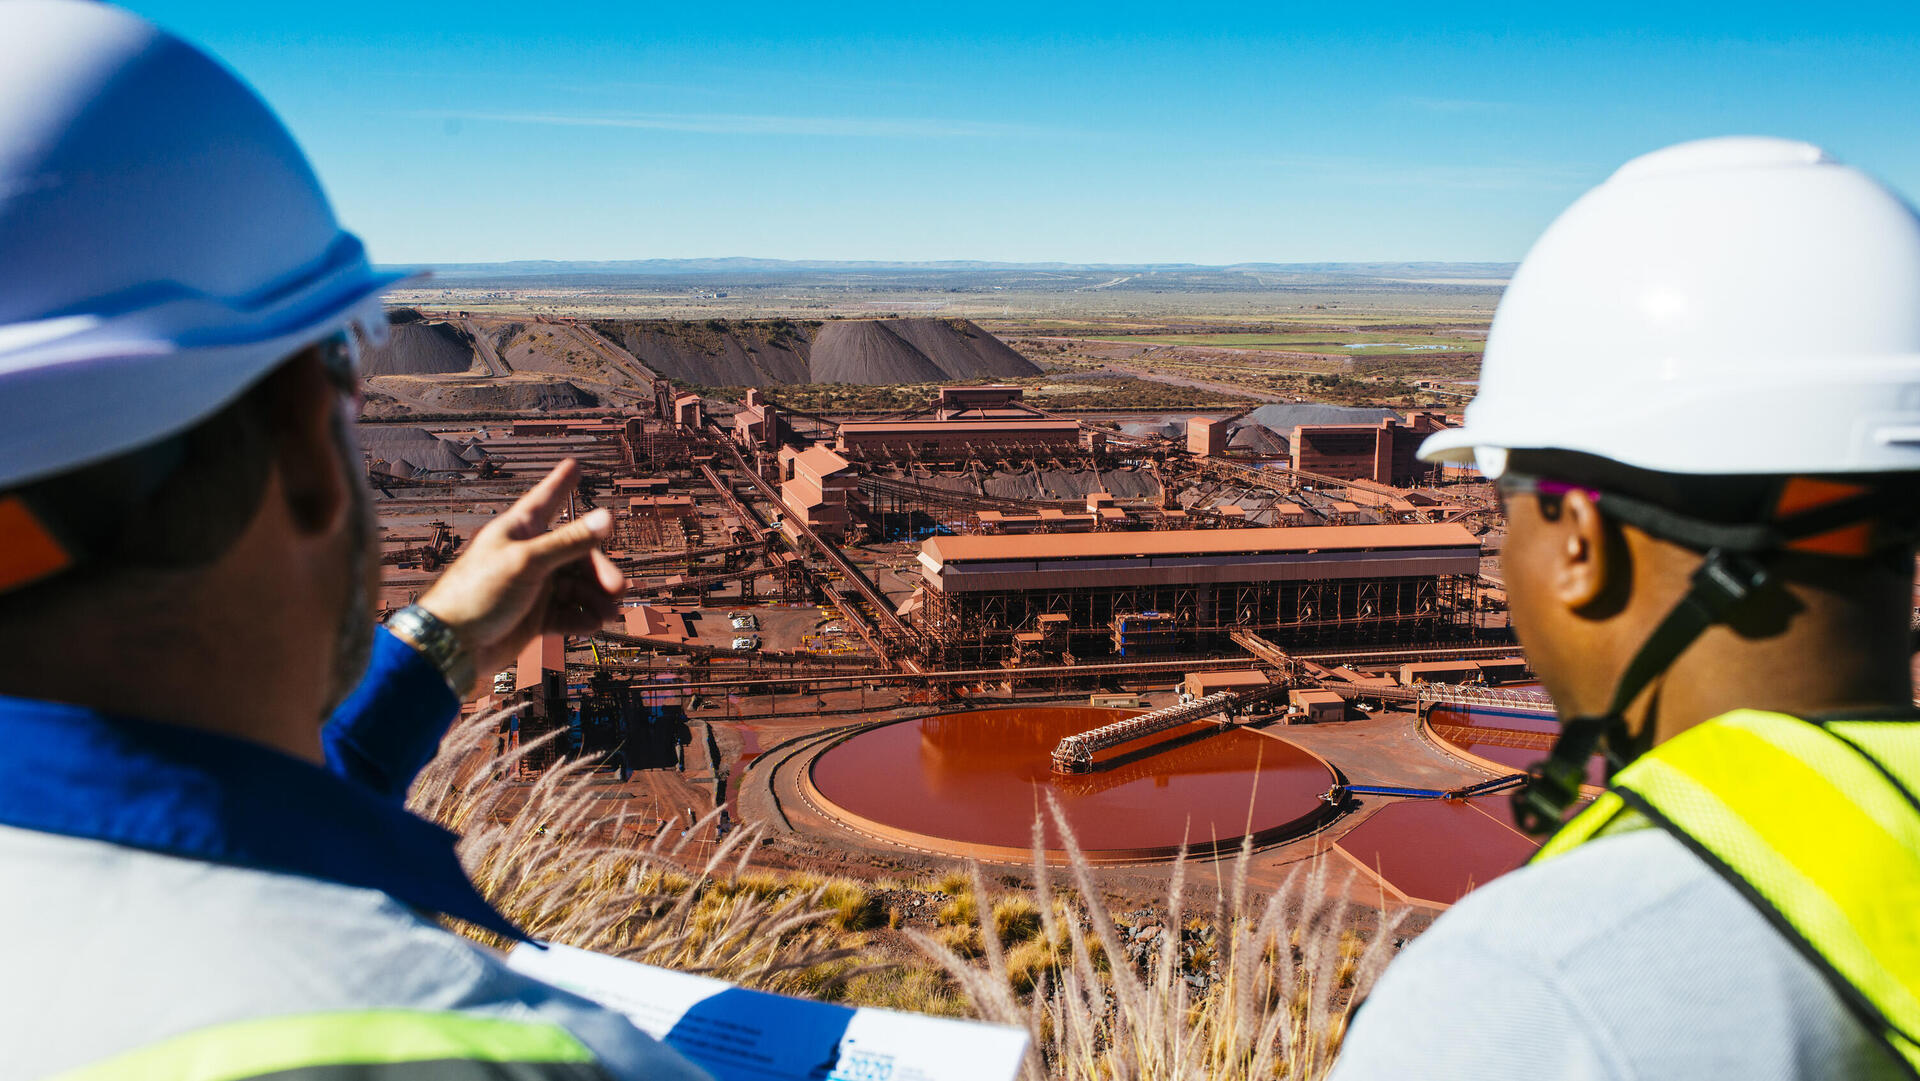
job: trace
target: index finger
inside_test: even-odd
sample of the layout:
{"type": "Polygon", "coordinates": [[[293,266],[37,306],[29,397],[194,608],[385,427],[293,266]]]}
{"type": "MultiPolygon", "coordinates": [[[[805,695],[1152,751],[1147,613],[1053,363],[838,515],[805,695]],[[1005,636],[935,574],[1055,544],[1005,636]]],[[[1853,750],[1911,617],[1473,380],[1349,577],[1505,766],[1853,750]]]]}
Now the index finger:
{"type": "Polygon", "coordinates": [[[556,465],[552,471],[510,507],[506,515],[516,534],[515,539],[522,539],[545,530],[556,516],[577,484],[581,471],[578,462],[572,458],[567,458],[556,465]]]}

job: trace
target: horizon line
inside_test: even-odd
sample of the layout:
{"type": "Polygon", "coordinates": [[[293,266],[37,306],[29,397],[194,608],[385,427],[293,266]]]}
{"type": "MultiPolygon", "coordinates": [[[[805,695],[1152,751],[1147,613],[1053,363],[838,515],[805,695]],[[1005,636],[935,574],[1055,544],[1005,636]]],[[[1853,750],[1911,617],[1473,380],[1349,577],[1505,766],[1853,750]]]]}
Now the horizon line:
{"type": "Polygon", "coordinates": [[[741,256],[701,256],[606,259],[532,257],[497,259],[422,260],[377,262],[373,265],[381,269],[416,267],[456,269],[467,268],[534,266],[566,266],[588,268],[696,266],[935,269],[941,268],[1131,270],[1149,272],[1168,270],[1311,269],[1380,267],[1516,269],[1519,261],[1463,259],[1352,259],[1330,260],[1199,262],[1162,260],[1110,261],[958,259],[826,259],[741,256]]]}

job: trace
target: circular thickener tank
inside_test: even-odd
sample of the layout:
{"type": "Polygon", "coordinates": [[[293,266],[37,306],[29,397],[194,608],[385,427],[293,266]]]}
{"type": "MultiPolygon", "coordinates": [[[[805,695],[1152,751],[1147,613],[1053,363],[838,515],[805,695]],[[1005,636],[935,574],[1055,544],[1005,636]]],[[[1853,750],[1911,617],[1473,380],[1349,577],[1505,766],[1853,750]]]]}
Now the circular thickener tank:
{"type": "MultiPolygon", "coordinates": [[[[1194,852],[1235,847],[1250,830],[1261,843],[1309,830],[1329,812],[1319,797],[1335,780],[1327,763],[1287,741],[1248,730],[1199,721],[1116,747],[1098,756],[1090,774],[1060,775],[1052,771],[1051,752],[1060,740],[1140,712],[1079,707],[1037,707],[955,713],[877,726],[844,738],[814,759],[805,775],[809,794],[827,814],[860,831],[921,849],[988,859],[1023,861],[1030,858],[1035,816],[1045,816],[1047,792],[1056,797],[1082,850],[1095,862],[1168,859],[1185,843],[1194,852]]],[[[1062,855],[1064,845],[1048,818],[1045,846],[1051,855],[1062,855]]]]}

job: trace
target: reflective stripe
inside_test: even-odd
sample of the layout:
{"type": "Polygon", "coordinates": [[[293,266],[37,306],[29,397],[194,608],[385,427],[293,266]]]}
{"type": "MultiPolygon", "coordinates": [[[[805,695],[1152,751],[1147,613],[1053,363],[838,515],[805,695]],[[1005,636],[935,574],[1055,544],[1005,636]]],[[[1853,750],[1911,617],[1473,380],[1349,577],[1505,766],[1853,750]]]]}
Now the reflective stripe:
{"type": "Polygon", "coordinates": [[[1920,722],[1833,722],[1831,731],[1789,715],[1738,710],[1696,727],[1661,745],[1615,775],[1615,789],[1567,825],[1535,858],[1552,858],[1586,841],[1622,812],[1635,809],[1674,834],[1735,885],[1819,967],[1850,1007],[1916,1074],[1920,1074],[1920,804],[1914,800],[1910,779],[1920,778],[1920,722]]]}
{"type": "Polygon", "coordinates": [[[454,1012],[381,1010],[336,1012],[246,1020],[199,1030],[60,1075],[55,1081],[101,1081],[134,1078],[156,1081],[230,1081],[300,1068],[455,1060],[486,1062],[592,1063],[593,1053],[567,1030],[551,1023],[502,1019],[454,1012]]]}
{"type": "Polygon", "coordinates": [[[1625,809],[1625,804],[1615,792],[1608,791],[1603,793],[1585,810],[1564,825],[1536,853],[1532,861],[1542,860],[1571,849],[1597,835],[1625,809]]]}
{"type": "Polygon", "coordinates": [[[1821,725],[1827,732],[1851,744],[1862,752],[1871,756],[1879,766],[1886,770],[1892,780],[1903,787],[1916,813],[1920,813],[1920,799],[1911,798],[1920,795],[1920,739],[1913,739],[1909,729],[1900,724],[1881,721],[1837,721],[1821,725]]]}

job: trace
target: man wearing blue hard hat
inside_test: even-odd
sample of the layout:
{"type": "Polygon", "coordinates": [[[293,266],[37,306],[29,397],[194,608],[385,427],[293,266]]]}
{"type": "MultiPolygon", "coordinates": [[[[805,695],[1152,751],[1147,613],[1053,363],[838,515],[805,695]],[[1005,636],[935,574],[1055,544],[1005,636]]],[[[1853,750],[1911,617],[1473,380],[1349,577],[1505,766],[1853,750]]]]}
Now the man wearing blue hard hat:
{"type": "Polygon", "coordinates": [[[1911,627],[1920,514],[1920,218],[1896,193],[1807,143],[1741,136],[1681,144],[1631,161],[1560,216],[1518,267],[1492,323],[1479,389],[1462,427],[1433,435],[1420,451],[1427,460],[1475,460],[1499,490],[1509,525],[1502,560],[1516,631],[1561,714],[1561,738],[1514,803],[1517,824],[1548,839],[1531,864],[1471,893],[1396,960],[1356,1016],[1335,1081],[1383,1078],[1920,1078],[1920,716],[1913,707],[1911,627]],[[1595,756],[1604,764],[1605,792],[1584,785],[1595,756]]]}
{"type": "Polygon", "coordinates": [[[0,1078],[692,1078],[702,1074],[613,1013],[507,970],[494,955],[438,927],[434,916],[451,916],[517,941],[525,936],[477,894],[456,860],[453,836],[403,810],[404,795],[480,673],[502,667],[533,634],[590,630],[611,614],[623,581],[597,546],[610,526],[602,511],[549,530],[578,473],[566,464],[485,529],[428,594],[375,631],[369,602],[377,582],[373,525],[352,424],[358,394],[355,335],[384,333],[380,296],[395,278],[372,271],[358,239],[341,229],[301,152],[264,104],[236,77],[190,45],[119,9],[73,0],[0,2],[0,763],[0,920],[9,928],[0,950],[0,1078]]]}

